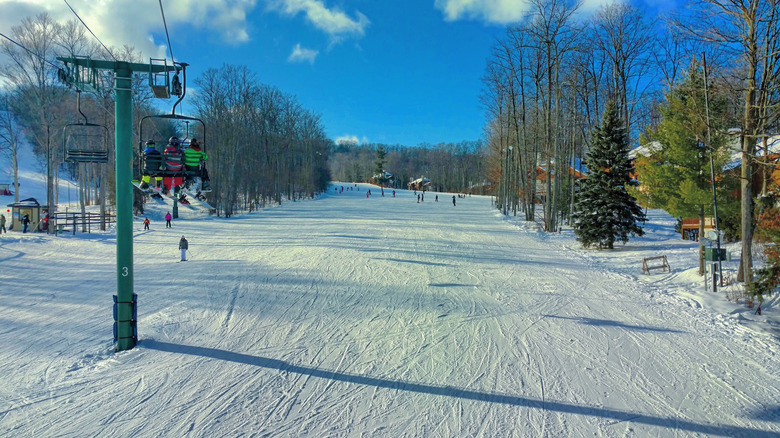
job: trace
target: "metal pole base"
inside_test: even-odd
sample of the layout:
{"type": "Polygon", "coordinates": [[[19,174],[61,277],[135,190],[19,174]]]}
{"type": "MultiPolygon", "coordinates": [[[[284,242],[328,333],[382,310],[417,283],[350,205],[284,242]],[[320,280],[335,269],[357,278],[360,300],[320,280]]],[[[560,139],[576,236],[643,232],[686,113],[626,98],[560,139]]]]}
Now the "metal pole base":
{"type": "Polygon", "coordinates": [[[130,302],[119,302],[117,295],[112,296],[114,302],[113,309],[114,321],[113,328],[115,351],[122,351],[132,349],[137,343],[137,294],[133,294],[130,302]]]}

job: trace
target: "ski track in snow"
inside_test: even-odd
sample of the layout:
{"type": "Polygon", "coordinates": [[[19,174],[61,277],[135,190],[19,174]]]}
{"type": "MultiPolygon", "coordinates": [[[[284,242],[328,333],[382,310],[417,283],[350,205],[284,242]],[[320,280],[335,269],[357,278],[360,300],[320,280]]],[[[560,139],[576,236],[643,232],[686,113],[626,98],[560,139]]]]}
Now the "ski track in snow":
{"type": "Polygon", "coordinates": [[[417,202],[410,191],[399,190],[397,198],[378,196],[378,188],[360,184],[360,191],[347,191],[232,218],[177,219],[169,231],[159,219],[144,233],[138,219],[134,239],[134,287],[139,296],[139,345],[130,351],[114,353],[111,341],[111,294],[115,292],[114,239],[112,233],[58,237],[16,233],[0,236],[0,365],[6,379],[0,390],[0,436],[268,436],[509,437],[780,436],[778,337],[745,328],[690,301],[664,292],[664,280],[678,273],[644,278],[635,275],[637,256],[581,250],[570,235],[546,235],[527,223],[513,223],[495,214],[488,197],[469,197],[452,202],[417,202]],[[176,264],[178,237],[186,234],[193,252],[188,263],[176,264]]]}

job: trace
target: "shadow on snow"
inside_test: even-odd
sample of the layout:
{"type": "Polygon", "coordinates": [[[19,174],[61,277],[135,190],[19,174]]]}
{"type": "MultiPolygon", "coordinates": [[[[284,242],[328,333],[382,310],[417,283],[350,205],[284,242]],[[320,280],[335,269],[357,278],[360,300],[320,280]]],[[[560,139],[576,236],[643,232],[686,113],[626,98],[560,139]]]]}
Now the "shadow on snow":
{"type": "Polygon", "coordinates": [[[722,425],[701,424],[678,418],[639,414],[613,409],[582,406],[570,403],[541,400],[527,397],[475,391],[453,387],[378,378],[297,365],[281,360],[211,348],[177,344],[148,339],[142,341],[141,346],[153,350],[170,353],[197,356],[304,375],[361,385],[448,397],[548,410],[563,413],[612,419],[619,422],[627,421],[677,430],[708,434],[712,436],[727,436],[776,437],[776,433],[745,427],[722,425]]]}
{"type": "Polygon", "coordinates": [[[648,331],[675,333],[684,333],[682,331],[660,327],[655,327],[632,325],[623,323],[618,321],[581,317],[568,317],[552,315],[543,315],[544,317],[549,318],[563,319],[577,321],[582,324],[594,326],[617,327],[631,330],[648,331]]]}

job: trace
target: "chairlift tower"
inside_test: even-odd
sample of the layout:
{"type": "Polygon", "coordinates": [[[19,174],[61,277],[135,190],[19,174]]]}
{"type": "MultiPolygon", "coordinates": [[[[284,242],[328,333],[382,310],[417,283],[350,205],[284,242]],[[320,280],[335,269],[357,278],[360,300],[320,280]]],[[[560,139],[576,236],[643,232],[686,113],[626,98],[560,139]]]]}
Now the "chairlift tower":
{"type": "MultiPolygon", "coordinates": [[[[132,182],[132,123],[133,119],[132,106],[132,73],[150,74],[150,85],[162,76],[168,77],[169,72],[178,73],[186,64],[172,64],[151,62],[146,64],[117,61],[95,60],[85,57],[57,57],[68,68],[60,76],[66,81],[82,89],[91,84],[96,84],[97,71],[105,70],[114,72],[115,115],[116,231],[117,239],[116,255],[117,294],[115,300],[115,350],[120,351],[132,349],[137,343],[136,308],[136,297],[133,291],[133,248],[132,215],[133,187],[132,182]]],[[[169,86],[168,80],[164,80],[165,86],[169,86]]],[[[166,94],[158,89],[155,93],[166,94]]]]}

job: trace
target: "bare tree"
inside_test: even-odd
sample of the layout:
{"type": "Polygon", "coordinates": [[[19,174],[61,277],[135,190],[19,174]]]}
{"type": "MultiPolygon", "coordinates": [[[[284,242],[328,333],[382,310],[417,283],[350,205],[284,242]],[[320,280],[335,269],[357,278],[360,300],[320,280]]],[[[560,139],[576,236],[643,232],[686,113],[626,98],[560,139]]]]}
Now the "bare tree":
{"type": "Polygon", "coordinates": [[[619,113],[625,124],[627,132],[631,135],[634,118],[632,111],[647,87],[643,82],[648,82],[648,73],[653,66],[652,59],[653,48],[657,46],[654,22],[647,19],[646,12],[628,3],[616,2],[604,6],[596,15],[593,22],[593,40],[598,48],[608,59],[612,77],[610,84],[611,92],[618,106],[619,113]]]}
{"type": "Polygon", "coordinates": [[[18,155],[21,137],[22,136],[13,113],[11,109],[9,93],[4,93],[0,105],[0,153],[10,155],[13,175],[14,197],[14,202],[19,202],[19,180],[18,155]]]}
{"type": "Polygon", "coordinates": [[[57,119],[62,113],[56,109],[64,92],[63,88],[57,85],[56,70],[52,68],[56,53],[56,40],[61,35],[60,25],[44,12],[33,18],[24,18],[20,25],[12,28],[11,34],[16,41],[28,50],[22,49],[5,40],[0,45],[0,51],[8,60],[0,71],[0,76],[16,93],[12,105],[22,124],[27,128],[36,150],[45,160],[47,191],[47,203],[52,209],[56,203],[54,188],[55,180],[54,171],[59,163],[58,150],[58,126],[63,125],[57,119]]]}

